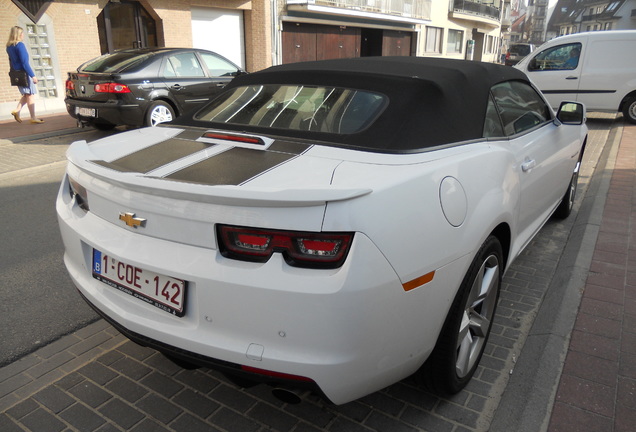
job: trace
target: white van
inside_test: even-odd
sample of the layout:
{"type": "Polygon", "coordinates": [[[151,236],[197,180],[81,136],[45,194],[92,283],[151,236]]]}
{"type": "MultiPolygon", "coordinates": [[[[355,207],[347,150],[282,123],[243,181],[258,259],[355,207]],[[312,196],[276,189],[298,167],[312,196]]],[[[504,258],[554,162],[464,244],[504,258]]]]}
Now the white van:
{"type": "Polygon", "coordinates": [[[624,31],[604,31],[579,33],[558,37],[545,43],[531,54],[519,62],[515,67],[525,72],[546,97],[555,109],[565,100],[583,102],[589,111],[622,112],[626,120],[636,124],[636,31],[626,30],[624,31]]]}

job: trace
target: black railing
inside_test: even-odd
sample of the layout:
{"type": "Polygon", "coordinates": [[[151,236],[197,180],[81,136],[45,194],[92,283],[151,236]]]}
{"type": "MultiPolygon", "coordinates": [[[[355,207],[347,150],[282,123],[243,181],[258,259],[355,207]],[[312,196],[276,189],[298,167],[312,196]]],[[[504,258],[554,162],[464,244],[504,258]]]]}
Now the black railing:
{"type": "Polygon", "coordinates": [[[500,15],[500,9],[494,6],[494,2],[489,2],[487,1],[481,2],[466,0],[454,0],[453,5],[453,11],[461,12],[465,12],[477,15],[484,16],[495,19],[499,19],[500,15]]]}

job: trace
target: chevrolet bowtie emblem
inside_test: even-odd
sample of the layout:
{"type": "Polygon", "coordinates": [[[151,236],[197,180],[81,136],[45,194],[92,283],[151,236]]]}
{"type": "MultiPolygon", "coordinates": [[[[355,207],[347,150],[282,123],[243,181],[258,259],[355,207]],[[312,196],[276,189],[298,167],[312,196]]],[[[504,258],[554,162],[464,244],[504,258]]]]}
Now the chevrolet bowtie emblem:
{"type": "Polygon", "coordinates": [[[123,221],[129,226],[135,228],[140,227],[144,227],[146,222],[146,219],[141,218],[137,218],[135,217],[135,213],[125,212],[127,213],[120,213],[119,215],[119,219],[123,221]]]}

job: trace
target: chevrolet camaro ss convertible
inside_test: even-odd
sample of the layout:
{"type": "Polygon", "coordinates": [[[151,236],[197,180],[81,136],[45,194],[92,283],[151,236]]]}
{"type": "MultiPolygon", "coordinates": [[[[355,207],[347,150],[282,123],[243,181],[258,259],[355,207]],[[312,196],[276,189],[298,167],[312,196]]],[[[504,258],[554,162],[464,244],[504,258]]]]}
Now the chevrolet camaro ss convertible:
{"type": "Polygon", "coordinates": [[[287,64],[236,77],[214,100],[193,114],[156,127],[131,130],[91,142],[77,141],[68,148],[68,169],[60,188],[56,206],[65,250],[64,262],[82,297],[106,319],[132,340],[160,351],[178,362],[215,368],[234,378],[297,388],[309,388],[336,404],[346,403],[413,375],[425,386],[443,395],[461,391],[476,370],[491,329],[503,273],[551,216],[566,217],[572,209],[587,132],[584,105],[565,101],[556,114],[522,71],[498,65],[458,60],[405,57],[376,57],[287,64]]]}

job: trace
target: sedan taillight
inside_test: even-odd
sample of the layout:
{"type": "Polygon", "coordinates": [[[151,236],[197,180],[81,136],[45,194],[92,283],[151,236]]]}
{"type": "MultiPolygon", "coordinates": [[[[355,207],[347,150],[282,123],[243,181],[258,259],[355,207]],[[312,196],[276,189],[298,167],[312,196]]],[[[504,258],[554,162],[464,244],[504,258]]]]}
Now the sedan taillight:
{"type": "Polygon", "coordinates": [[[281,252],[286,262],[293,267],[317,268],[336,268],[342,266],[346,258],[353,239],[353,233],[324,233],[289,231],[274,230],[218,225],[217,232],[219,247],[223,256],[239,260],[257,262],[266,262],[274,252],[281,252]]]}
{"type": "Polygon", "coordinates": [[[65,85],[66,90],[74,90],[75,88],[74,82],[70,79],[67,79],[65,85]]]}
{"type": "Polygon", "coordinates": [[[127,85],[118,83],[102,83],[94,85],[94,91],[98,93],[130,93],[131,91],[127,85]]]}

